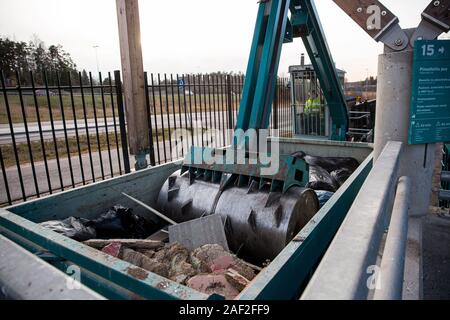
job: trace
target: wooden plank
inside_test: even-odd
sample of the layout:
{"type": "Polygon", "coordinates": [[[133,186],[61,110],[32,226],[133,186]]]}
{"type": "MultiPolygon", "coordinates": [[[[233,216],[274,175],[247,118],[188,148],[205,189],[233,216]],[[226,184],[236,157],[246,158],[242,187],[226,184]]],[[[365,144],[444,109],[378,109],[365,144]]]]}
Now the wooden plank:
{"type": "Polygon", "coordinates": [[[128,239],[112,239],[108,240],[98,239],[91,239],[93,240],[88,240],[83,243],[93,248],[100,249],[112,243],[118,243],[122,245],[131,249],[147,249],[149,250],[158,249],[164,246],[164,242],[150,240],[128,239]]]}
{"type": "Polygon", "coordinates": [[[148,115],[145,96],[143,63],[141,41],[139,13],[138,0],[116,0],[119,34],[120,48],[126,112],[127,118],[127,127],[130,152],[133,155],[145,153],[149,150],[150,145],[149,136],[148,115]]]}

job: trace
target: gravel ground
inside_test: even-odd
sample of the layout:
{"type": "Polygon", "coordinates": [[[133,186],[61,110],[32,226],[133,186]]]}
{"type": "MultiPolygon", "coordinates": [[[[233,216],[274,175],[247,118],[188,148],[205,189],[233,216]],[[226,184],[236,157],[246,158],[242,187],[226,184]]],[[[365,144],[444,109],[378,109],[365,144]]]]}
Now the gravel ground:
{"type": "Polygon", "coordinates": [[[423,275],[424,279],[423,296],[425,300],[450,300],[450,217],[441,217],[434,215],[430,215],[424,220],[423,231],[423,275]]]}

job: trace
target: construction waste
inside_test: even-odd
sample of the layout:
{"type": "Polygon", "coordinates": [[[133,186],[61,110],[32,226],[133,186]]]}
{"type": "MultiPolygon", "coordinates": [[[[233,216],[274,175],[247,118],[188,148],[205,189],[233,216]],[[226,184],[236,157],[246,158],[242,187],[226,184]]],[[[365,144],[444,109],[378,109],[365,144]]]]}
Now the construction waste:
{"type": "Polygon", "coordinates": [[[83,241],[91,239],[144,239],[158,230],[156,225],[139,216],[132,213],[132,209],[118,205],[111,208],[105,213],[101,215],[96,219],[91,220],[75,217],[70,217],[66,219],[49,221],[41,223],[40,225],[58,233],[78,241],[83,241]]]}
{"type": "Polygon", "coordinates": [[[141,268],[206,294],[218,294],[223,296],[227,299],[233,299],[241,292],[256,275],[257,270],[219,245],[215,244],[204,245],[194,250],[190,251],[178,243],[167,244],[157,241],[145,240],[141,241],[125,240],[111,240],[99,242],[94,240],[85,242],[89,246],[99,249],[103,252],[141,268]]]}
{"type": "Polygon", "coordinates": [[[318,191],[327,191],[333,193],[337,191],[354,172],[358,168],[360,164],[356,159],[347,157],[323,157],[307,155],[304,151],[300,151],[291,155],[296,158],[305,160],[309,167],[310,174],[309,177],[309,182],[306,187],[318,191]]]}

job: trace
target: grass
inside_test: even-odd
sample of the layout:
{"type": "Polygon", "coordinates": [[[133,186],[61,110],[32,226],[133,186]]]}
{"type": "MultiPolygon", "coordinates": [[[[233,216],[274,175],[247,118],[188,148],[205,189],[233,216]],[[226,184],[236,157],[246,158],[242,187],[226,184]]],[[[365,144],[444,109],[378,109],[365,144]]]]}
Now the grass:
{"type": "MultiPolygon", "coordinates": [[[[152,113],[160,114],[185,112],[185,107],[187,112],[199,112],[220,111],[227,110],[227,99],[226,95],[201,95],[191,96],[174,96],[156,95],[153,104],[153,96],[150,92],[149,97],[152,113]]],[[[86,118],[94,118],[94,103],[97,118],[109,117],[113,117],[112,100],[110,95],[105,93],[104,100],[106,113],[103,110],[103,100],[101,95],[95,95],[93,99],[90,94],[85,94],[86,118]]],[[[50,110],[54,120],[62,120],[61,103],[59,96],[50,96],[50,109],[46,96],[37,96],[37,104],[41,121],[50,121],[50,110]]],[[[74,108],[72,108],[72,101],[70,95],[62,95],[62,102],[65,120],[74,120],[74,111],[77,119],[84,119],[83,100],[80,94],[74,96],[74,108]]],[[[13,123],[23,123],[23,118],[21,104],[19,96],[15,95],[8,95],[8,102],[13,123]]],[[[34,98],[32,95],[23,95],[23,101],[27,122],[35,122],[38,118],[34,98]]],[[[0,124],[5,124],[9,123],[8,121],[6,105],[4,95],[0,99],[0,124]]],[[[232,108],[237,109],[239,104],[238,97],[232,97],[232,108]]],[[[113,98],[115,115],[118,116],[116,96],[114,94],[113,98]]]]}
{"type": "MultiPolygon", "coordinates": [[[[86,135],[79,135],[80,145],[80,150],[82,154],[89,152],[89,145],[92,152],[96,152],[99,150],[98,145],[100,145],[100,150],[107,150],[108,145],[106,132],[102,134],[99,134],[98,141],[96,135],[89,135],[89,143],[86,135]]],[[[55,148],[55,144],[52,140],[44,141],[44,146],[46,158],[47,160],[56,159],[56,149],[60,158],[66,158],[68,155],[65,139],[57,139],[56,144],[57,148],[55,148]]],[[[8,167],[16,165],[16,161],[13,146],[9,144],[0,147],[5,166],[8,167]]],[[[30,163],[29,149],[27,143],[18,143],[17,148],[19,163],[22,164],[30,163]]],[[[44,159],[44,152],[40,141],[32,141],[30,145],[34,162],[43,161],[44,159]]],[[[78,156],[77,140],[75,136],[68,138],[68,143],[70,156],[78,156]]],[[[115,133],[110,133],[108,137],[111,150],[115,151],[116,147],[115,133]]],[[[159,141],[162,141],[163,131],[158,129],[158,137],[159,141]]],[[[121,139],[119,134],[117,143],[120,149],[121,145],[121,139]]],[[[169,130],[165,128],[164,134],[167,139],[169,130]]],[[[153,132],[154,141],[156,142],[156,131],[153,132]]],[[[170,132],[174,132],[173,128],[170,132]]]]}

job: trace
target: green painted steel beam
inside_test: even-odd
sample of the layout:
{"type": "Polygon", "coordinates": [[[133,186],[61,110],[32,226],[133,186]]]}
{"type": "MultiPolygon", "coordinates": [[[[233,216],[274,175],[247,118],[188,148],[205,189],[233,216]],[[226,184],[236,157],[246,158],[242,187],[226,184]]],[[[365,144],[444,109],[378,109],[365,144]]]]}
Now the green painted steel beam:
{"type": "MultiPolygon", "coordinates": [[[[246,131],[249,129],[268,129],[273,100],[275,92],[276,81],[283,42],[292,42],[293,37],[292,28],[288,18],[289,8],[291,0],[268,0],[270,1],[260,1],[258,13],[246,75],[236,128],[246,131]]],[[[234,144],[239,143],[234,140],[234,144]]]]}
{"type": "Polygon", "coordinates": [[[259,6],[255,28],[252,43],[243,89],[238,116],[236,124],[236,129],[240,129],[247,130],[251,114],[251,110],[253,103],[256,85],[258,79],[258,75],[260,67],[259,61],[261,60],[262,48],[264,44],[265,33],[265,29],[267,25],[269,3],[261,2],[259,6]]]}
{"type": "Polygon", "coordinates": [[[293,28],[289,18],[288,17],[286,24],[286,29],[284,38],[283,43],[292,43],[293,41],[294,36],[293,35],[293,28]]]}
{"type": "MultiPolygon", "coordinates": [[[[280,57],[283,43],[292,42],[293,38],[301,37],[319,80],[325,98],[329,108],[332,121],[332,131],[331,139],[336,140],[345,140],[349,121],[345,96],[339,80],[335,66],[323,32],[317,11],[312,0],[269,0],[260,2],[259,8],[247,70],[236,128],[244,130],[253,129],[263,129],[268,128],[275,90],[280,57]],[[287,17],[291,10],[291,20],[287,17]]],[[[235,138],[234,144],[242,143],[235,138]]]]}
{"type": "Polygon", "coordinates": [[[261,60],[261,64],[255,91],[255,96],[252,107],[249,128],[258,129],[266,129],[269,125],[271,111],[275,90],[279,64],[287,22],[289,10],[290,0],[271,0],[271,5],[261,60]]]}
{"type": "Polygon", "coordinates": [[[54,232],[8,211],[0,208],[0,226],[20,236],[60,257],[72,262],[77,265],[101,277],[109,280],[118,285],[147,299],[163,300],[184,299],[190,300],[223,299],[220,295],[207,295],[179,284],[160,276],[142,269],[122,260],[110,256],[76,241],[54,232]]]}
{"type": "Polygon", "coordinates": [[[333,60],[322,28],[317,10],[312,0],[293,0],[293,4],[291,7],[292,21],[295,36],[301,36],[304,44],[320,83],[323,93],[328,105],[332,122],[333,132],[331,138],[334,140],[345,140],[349,120],[345,96],[338,77],[335,65],[333,60]]]}

